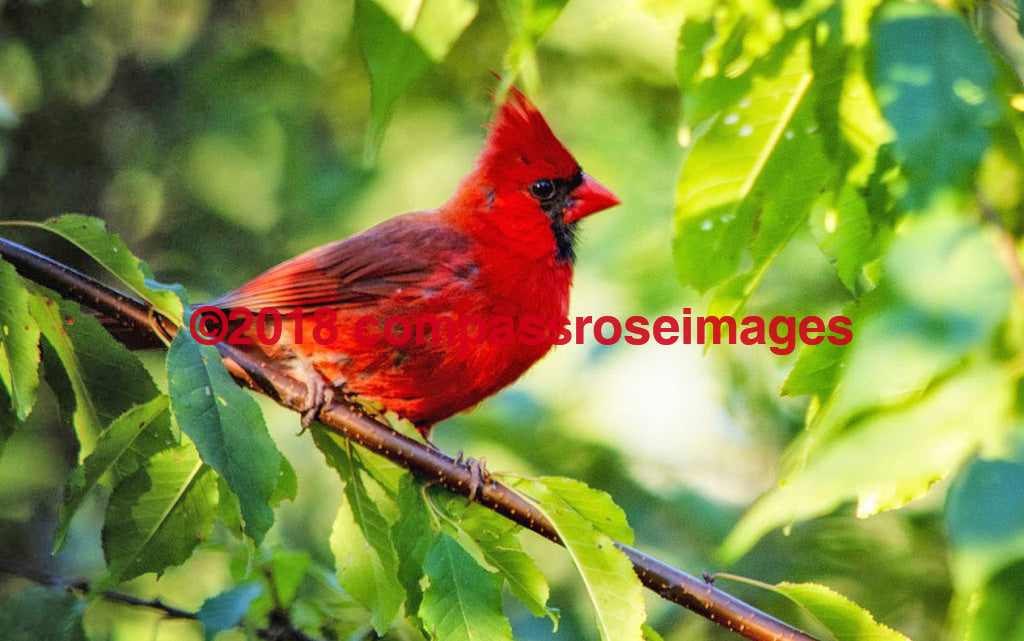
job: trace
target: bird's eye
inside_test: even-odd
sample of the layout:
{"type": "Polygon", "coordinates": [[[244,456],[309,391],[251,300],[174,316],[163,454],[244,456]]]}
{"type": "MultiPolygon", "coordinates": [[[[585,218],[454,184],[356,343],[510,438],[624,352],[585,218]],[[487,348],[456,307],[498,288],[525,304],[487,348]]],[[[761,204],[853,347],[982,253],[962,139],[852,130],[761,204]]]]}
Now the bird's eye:
{"type": "Polygon", "coordinates": [[[529,190],[532,196],[542,201],[551,199],[555,194],[555,185],[550,179],[540,179],[531,184],[529,190]]]}

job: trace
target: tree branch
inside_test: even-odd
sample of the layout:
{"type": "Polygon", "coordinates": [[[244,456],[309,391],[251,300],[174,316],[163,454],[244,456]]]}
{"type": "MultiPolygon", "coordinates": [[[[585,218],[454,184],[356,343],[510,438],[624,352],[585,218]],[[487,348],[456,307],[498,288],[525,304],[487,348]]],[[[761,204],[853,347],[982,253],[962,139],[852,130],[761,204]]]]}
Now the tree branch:
{"type": "MultiPolygon", "coordinates": [[[[42,585],[85,593],[90,592],[90,585],[87,581],[69,579],[65,577],[49,574],[37,569],[28,567],[12,561],[0,561],[0,571],[29,580],[42,585]]],[[[138,607],[143,607],[159,611],[168,619],[198,620],[198,614],[164,604],[160,599],[143,599],[123,593],[110,590],[102,591],[102,597],[108,601],[138,607]]]]}
{"type": "MultiPolygon", "coordinates": [[[[92,590],[89,582],[82,580],[74,580],[61,576],[49,574],[13,561],[0,560],[0,571],[29,580],[41,585],[88,594],[92,590]]],[[[268,627],[257,630],[257,636],[268,641],[320,641],[307,635],[293,625],[289,613],[284,608],[276,607],[268,614],[268,627]]],[[[144,599],[112,590],[105,590],[100,594],[104,600],[129,606],[142,607],[159,611],[166,619],[199,621],[198,613],[184,610],[165,604],[159,599],[144,599]]]]}
{"type": "MultiPolygon", "coordinates": [[[[644,585],[665,599],[677,603],[746,638],[755,641],[816,641],[814,637],[764,613],[708,583],[627,545],[617,542],[616,546],[630,559],[638,576],[644,585]]],[[[321,411],[317,418],[325,427],[408,469],[419,477],[431,480],[460,495],[470,497],[473,480],[471,471],[451,457],[406,437],[338,399],[321,411]]],[[[135,335],[142,336],[148,332],[157,341],[173,335],[176,328],[170,327],[145,304],[113,291],[52,260],[0,238],[0,254],[24,275],[102,313],[130,324],[135,335]],[[108,291],[105,296],[96,296],[92,288],[98,286],[108,291]],[[28,252],[32,263],[26,268],[23,261],[28,252]]],[[[305,385],[282,371],[272,362],[258,356],[242,352],[224,342],[217,347],[233,375],[243,384],[267,395],[286,407],[298,411],[302,410],[307,393],[305,385]]],[[[472,498],[482,505],[558,544],[563,544],[553,526],[535,506],[519,494],[492,479],[485,482],[472,498]]]]}

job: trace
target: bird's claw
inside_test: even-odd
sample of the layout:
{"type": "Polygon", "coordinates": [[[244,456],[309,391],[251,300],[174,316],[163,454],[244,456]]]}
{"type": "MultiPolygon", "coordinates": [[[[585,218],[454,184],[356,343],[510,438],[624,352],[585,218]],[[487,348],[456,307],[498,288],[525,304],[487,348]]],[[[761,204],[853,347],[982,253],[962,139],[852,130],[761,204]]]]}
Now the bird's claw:
{"type": "Polygon", "coordinates": [[[464,467],[470,472],[470,480],[468,498],[469,503],[475,501],[479,494],[480,490],[483,486],[491,481],[492,477],[486,466],[486,460],[483,456],[479,460],[472,458],[465,458],[461,449],[456,459],[456,465],[464,467]]]}
{"type": "Polygon", "coordinates": [[[333,402],[335,395],[334,390],[318,373],[314,373],[306,379],[307,392],[303,404],[301,422],[301,428],[298,435],[302,435],[324,407],[328,406],[333,402]]]}

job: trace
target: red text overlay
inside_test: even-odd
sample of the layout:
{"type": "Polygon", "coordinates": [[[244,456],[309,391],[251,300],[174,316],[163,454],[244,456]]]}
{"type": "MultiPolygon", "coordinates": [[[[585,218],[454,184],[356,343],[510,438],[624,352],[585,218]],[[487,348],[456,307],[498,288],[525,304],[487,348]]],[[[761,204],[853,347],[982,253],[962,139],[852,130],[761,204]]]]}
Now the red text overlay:
{"type": "Polygon", "coordinates": [[[300,344],[307,342],[327,346],[351,341],[344,331],[363,346],[402,346],[441,342],[466,348],[486,343],[497,345],[583,344],[586,339],[608,346],[623,341],[631,345],[660,344],[719,344],[768,345],[773,354],[784,355],[792,353],[799,344],[816,345],[826,340],[835,345],[847,345],[853,338],[851,319],[842,315],[826,319],[816,316],[778,316],[767,318],[751,315],[739,319],[729,316],[692,316],[690,308],[684,308],[682,317],[664,315],[651,320],[643,316],[635,315],[622,320],[615,316],[540,317],[427,315],[414,317],[392,316],[384,318],[364,316],[354,320],[346,315],[344,326],[340,325],[338,312],[329,306],[312,309],[293,308],[283,312],[275,308],[263,308],[255,312],[243,306],[226,311],[210,305],[195,309],[190,322],[190,331],[194,339],[204,344],[228,343],[234,345],[275,345],[286,335],[288,341],[300,344]]]}

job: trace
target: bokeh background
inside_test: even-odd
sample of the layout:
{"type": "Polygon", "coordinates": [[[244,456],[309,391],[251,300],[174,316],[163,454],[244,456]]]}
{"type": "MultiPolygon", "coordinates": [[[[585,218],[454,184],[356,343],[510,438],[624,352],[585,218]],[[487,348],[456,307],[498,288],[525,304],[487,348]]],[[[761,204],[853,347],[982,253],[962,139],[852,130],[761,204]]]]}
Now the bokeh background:
{"type": "MultiPolygon", "coordinates": [[[[165,282],[181,282],[199,303],[310,247],[349,235],[400,212],[438,206],[451,194],[481,148],[498,72],[506,69],[512,37],[496,3],[484,2],[442,61],[412,81],[374,137],[370,79],[353,26],[352,0],[0,0],[0,219],[40,220],[69,211],[102,217],[165,282]]],[[[747,506],[776,480],[781,452],[802,426],[807,400],[781,398],[778,391],[796,355],[776,356],[765,347],[602,346],[592,340],[558,348],[512,387],[435,431],[440,447],[486,457],[491,470],[572,476],[609,492],[626,511],[641,548],[695,574],[723,570],[765,581],[816,581],[835,588],[915,639],[938,638],[951,594],[937,492],[903,510],[859,521],[851,507],[766,537],[737,564],[724,569],[713,553],[747,506]]],[[[619,195],[624,204],[585,221],[571,310],[574,315],[681,315],[684,308],[705,311],[707,303],[677,283],[672,258],[672,208],[682,160],[674,53],[683,12],[669,1],[572,0],[538,43],[535,74],[522,83],[584,168],[619,195]]],[[[67,549],[50,557],[57,507],[77,450],[51,395],[43,390],[43,401],[0,454],[0,554],[64,576],[90,579],[104,568],[98,536],[104,496],[77,517],[67,549]]],[[[283,505],[264,546],[305,554],[327,569],[333,565],[327,538],[340,499],[337,479],[307,436],[297,437],[298,417],[261,400],[272,434],[299,474],[298,496],[283,505]]],[[[808,231],[802,230],[774,264],[747,310],[767,315],[836,315],[847,298],[808,231]]],[[[223,532],[184,566],[133,581],[131,589],[190,610],[230,585],[253,556],[223,532]]],[[[557,632],[509,598],[506,610],[520,639],[594,639],[596,635],[581,584],[561,550],[535,539],[529,548],[543,559],[562,618],[557,632]]],[[[203,634],[195,623],[165,621],[143,610],[95,602],[85,615],[92,639],[199,640],[203,634]]],[[[675,606],[649,598],[650,623],[667,639],[727,639],[733,635],[675,606]]],[[[90,272],[85,257],[41,231],[12,230],[9,236],[90,272]]],[[[798,623],[802,615],[781,599],[754,588],[735,586],[738,595],[798,623]]],[[[0,574],[0,599],[24,588],[25,582],[0,574]]],[[[157,378],[163,366],[160,353],[143,357],[157,378]]]]}

